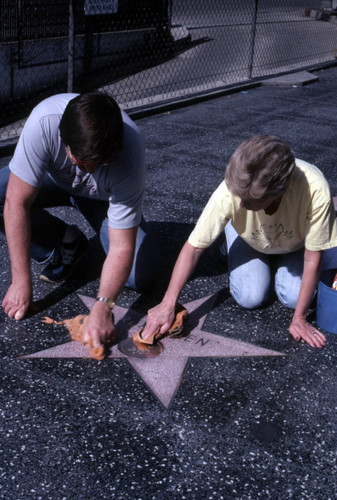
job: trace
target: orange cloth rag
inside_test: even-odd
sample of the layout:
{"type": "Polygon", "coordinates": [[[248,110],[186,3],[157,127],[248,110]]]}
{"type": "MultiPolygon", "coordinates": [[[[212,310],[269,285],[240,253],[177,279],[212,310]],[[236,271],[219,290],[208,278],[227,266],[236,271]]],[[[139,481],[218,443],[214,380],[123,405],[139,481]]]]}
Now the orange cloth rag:
{"type": "MultiPolygon", "coordinates": [[[[42,318],[42,322],[49,324],[63,325],[64,324],[68,329],[73,340],[79,341],[83,343],[83,340],[85,325],[88,315],[79,315],[73,318],[60,321],[53,320],[52,318],[46,317],[42,318]]],[[[95,349],[92,345],[92,340],[90,339],[91,344],[89,343],[90,354],[97,360],[103,360],[106,356],[106,351],[103,345],[95,349]]]]}

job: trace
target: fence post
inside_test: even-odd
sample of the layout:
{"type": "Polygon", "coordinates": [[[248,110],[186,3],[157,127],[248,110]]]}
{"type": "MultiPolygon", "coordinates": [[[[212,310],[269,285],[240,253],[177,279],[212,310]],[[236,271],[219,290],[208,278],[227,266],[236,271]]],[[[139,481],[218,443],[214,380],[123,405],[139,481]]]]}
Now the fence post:
{"type": "Polygon", "coordinates": [[[69,0],[69,17],[68,40],[68,73],[67,90],[69,93],[73,92],[73,85],[74,63],[74,48],[75,38],[74,19],[74,15],[73,0],[69,0]]]}
{"type": "Polygon", "coordinates": [[[11,47],[10,50],[10,98],[14,100],[15,94],[15,64],[17,61],[15,51],[15,49],[11,47]]]}
{"type": "Polygon", "coordinates": [[[254,56],[255,48],[256,30],[257,20],[258,8],[258,4],[259,0],[255,0],[254,5],[254,9],[252,17],[251,32],[250,42],[249,55],[248,74],[248,78],[251,79],[252,77],[253,70],[254,56]]]}
{"type": "Polygon", "coordinates": [[[18,0],[17,5],[17,29],[18,51],[18,68],[19,66],[20,68],[23,63],[23,19],[22,4],[21,0],[18,0]]]}

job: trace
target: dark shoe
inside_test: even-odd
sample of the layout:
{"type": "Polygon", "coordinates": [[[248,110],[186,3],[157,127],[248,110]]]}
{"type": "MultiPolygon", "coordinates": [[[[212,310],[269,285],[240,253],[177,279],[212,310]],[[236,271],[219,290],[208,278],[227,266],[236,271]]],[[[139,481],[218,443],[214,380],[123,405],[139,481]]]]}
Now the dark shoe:
{"type": "Polygon", "coordinates": [[[70,277],[75,266],[88,249],[89,245],[87,238],[80,231],[78,237],[73,243],[62,243],[55,249],[54,253],[49,262],[45,267],[40,275],[40,279],[52,283],[58,283],[70,277]]]}

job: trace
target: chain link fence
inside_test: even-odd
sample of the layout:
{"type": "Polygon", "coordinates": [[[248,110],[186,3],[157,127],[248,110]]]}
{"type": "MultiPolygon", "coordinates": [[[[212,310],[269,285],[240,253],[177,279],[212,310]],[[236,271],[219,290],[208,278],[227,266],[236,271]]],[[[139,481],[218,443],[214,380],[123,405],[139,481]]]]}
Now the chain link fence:
{"type": "Polygon", "coordinates": [[[16,139],[32,107],[45,97],[60,92],[83,92],[99,88],[114,96],[123,108],[133,112],[249,83],[274,75],[305,68],[310,69],[335,61],[337,43],[337,1],[292,0],[176,0],[1,0],[0,5],[0,145],[16,139]]]}

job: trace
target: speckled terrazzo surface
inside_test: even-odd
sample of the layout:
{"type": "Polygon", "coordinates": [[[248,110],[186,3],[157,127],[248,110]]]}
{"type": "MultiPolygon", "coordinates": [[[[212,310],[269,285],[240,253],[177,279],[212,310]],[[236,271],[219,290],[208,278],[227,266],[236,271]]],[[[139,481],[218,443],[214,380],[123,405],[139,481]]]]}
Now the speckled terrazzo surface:
{"type": "MultiPolygon", "coordinates": [[[[0,316],[1,387],[0,395],[0,498],[9,499],[259,499],[335,499],[337,495],[337,395],[336,387],[337,335],[328,334],[328,345],[322,350],[315,350],[290,338],[286,330],[292,314],[276,302],[262,310],[244,311],[235,304],[228,293],[226,268],[218,256],[219,240],[204,254],[200,265],[182,293],[181,302],[186,303],[218,293],[202,325],[203,331],[283,354],[267,355],[188,357],[184,371],[168,406],[163,405],[133,365],[124,357],[110,358],[100,362],[83,358],[18,358],[70,342],[69,334],[64,327],[50,328],[40,322],[43,315],[63,319],[88,311],[77,295],[95,297],[102,255],[98,244],[91,232],[72,210],[60,209],[57,214],[78,223],[91,239],[90,252],[71,280],[63,285],[53,286],[38,281],[38,267],[33,265],[35,296],[43,311],[20,322],[7,319],[1,309],[0,316]]],[[[224,168],[233,150],[246,138],[254,134],[276,134],[288,141],[297,156],[318,165],[328,179],[333,194],[337,196],[336,153],[337,116],[335,106],[337,87],[337,66],[315,73],[320,81],[306,86],[273,88],[261,87],[139,120],[147,145],[148,179],[144,209],[159,250],[161,269],[155,289],[144,296],[125,289],[117,301],[122,310],[131,308],[140,316],[161,299],[177,254],[211,193],[223,178],[224,168]]],[[[5,239],[0,235],[1,289],[3,297],[10,278],[5,239]]],[[[171,376],[169,370],[164,372],[162,384],[171,376]]],[[[8,159],[0,158],[0,166],[6,165],[8,159]]]]}

